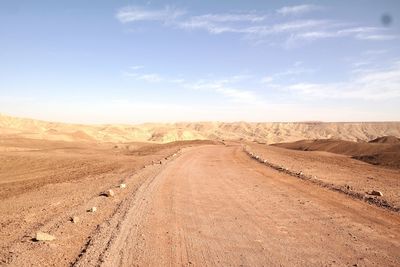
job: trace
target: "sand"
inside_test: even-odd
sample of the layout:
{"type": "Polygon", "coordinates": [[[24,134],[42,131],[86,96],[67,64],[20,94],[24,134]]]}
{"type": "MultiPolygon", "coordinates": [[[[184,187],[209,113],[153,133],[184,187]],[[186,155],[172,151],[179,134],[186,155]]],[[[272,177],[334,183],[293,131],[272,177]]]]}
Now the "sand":
{"type": "Polygon", "coordinates": [[[371,143],[366,141],[389,134],[398,136],[399,123],[197,123],[89,126],[47,122],[1,116],[0,124],[0,265],[11,266],[260,266],[371,266],[400,266],[398,251],[400,247],[400,197],[399,170],[352,159],[352,153],[346,155],[322,151],[303,151],[262,144],[276,140],[292,141],[309,137],[326,137],[339,136],[347,140],[340,150],[358,151],[351,140],[364,140],[361,148],[397,146],[395,138],[380,138],[371,143]],[[243,150],[244,144],[270,162],[312,176],[326,184],[342,187],[355,193],[369,197],[368,192],[375,190],[382,192],[384,196],[373,196],[394,208],[389,209],[309,181],[303,180],[260,163],[249,157],[243,150]],[[55,236],[54,240],[36,241],[35,237],[38,232],[55,236]],[[101,194],[113,190],[113,197],[101,194]],[[213,140],[180,140],[193,138],[213,140]]]}

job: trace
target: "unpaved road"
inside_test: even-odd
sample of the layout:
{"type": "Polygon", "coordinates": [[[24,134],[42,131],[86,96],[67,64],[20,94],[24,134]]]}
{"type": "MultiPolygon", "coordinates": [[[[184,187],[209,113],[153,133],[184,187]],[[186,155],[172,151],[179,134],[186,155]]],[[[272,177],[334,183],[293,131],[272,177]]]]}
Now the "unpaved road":
{"type": "Polygon", "coordinates": [[[147,181],[130,201],[120,221],[110,224],[113,230],[101,231],[75,264],[79,265],[128,266],[372,266],[400,266],[400,214],[387,211],[350,198],[340,193],[327,190],[318,186],[275,171],[250,159],[238,146],[204,146],[189,149],[174,161],[170,162],[162,172],[153,179],[147,181]]]}

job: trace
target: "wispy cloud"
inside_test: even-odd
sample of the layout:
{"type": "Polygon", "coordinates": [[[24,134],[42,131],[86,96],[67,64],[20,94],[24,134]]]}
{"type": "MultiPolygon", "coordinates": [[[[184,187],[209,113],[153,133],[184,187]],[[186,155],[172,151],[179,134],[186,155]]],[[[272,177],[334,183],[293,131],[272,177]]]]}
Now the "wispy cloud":
{"type": "Polygon", "coordinates": [[[161,83],[159,82],[177,84],[182,84],[186,81],[185,80],[179,77],[171,77],[151,72],[146,72],[145,67],[141,65],[136,65],[128,68],[128,70],[122,72],[122,76],[136,80],[141,81],[143,81],[151,83],[161,83]]]}
{"type": "Polygon", "coordinates": [[[320,39],[334,38],[351,37],[362,40],[368,40],[381,41],[398,39],[400,37],[397,35],[387,33],[387,29],[383,28],[373,27],[351,27],[349,28],[345,28],[333,30],[324,29],[313,31],[308,31],[296,33],[292,35],[288,40],[288,42],[297,42],[301,40],[314,41],[320,39]]]}
{"type": "Polygon", "coordinates": [[[185,14],[185,11],[173,7],[167,6],[162,9],[154,10],[146,9],[141,7],[135,6],[127,6],[129,7],[124,7],[118,10],[116,14],[116,18],[122,23],[136,22],[141,21],[164,21],[162,22],[172,21],[181,16],[185,14]]]}
{"type": "Polygon", "coordinates": [[[194,21],[190,20],[188,21],[184,21],[177,24],[178,27],[189,30],[204,30],[212,34],[235,33],[242,34],[249,38],[264,38],[271,35],[275,35],[300,32],[320,27],[329,27],[331,23],[327,20],[298,20],[287,22],[271,24],[253,25],[230,25],[218,23],[219,24],[206,20],[202,21],[198,20],[194,21]]]}
{"type": "Polygon", "coordinates": [[[332,83],[298,83],[290,85],[286,87],[282,86],[281,89],[290,91],[300,95],[308,97],[327,98],[358,99],[378,100],[396,98],[400,98],[400,62],[396,62],[390,67],[385,69],[369,70],[357,73],[357,75],[346,82],[332,83]]]}
{"type": "Polygon", "coordinates": [[[137,79],[135,80],[140,80],[148,82],[159,82],[163,81],[163,78],[157,74],[151,73],[142,73],[128,72],[124,72],[123,75],[127,77],[131,77],[137,79]]]}
{"type": "Polygon", "coordinates": [[[254,92],[239,88],[238,83],[251,79],[253,75],[243,74],[217,79],[206,79],[192,80],[175,77],[170,77],[155,73],[148,73],[143,71],[144,67],[142,66],[131,66],[128,71],[121,72],[124,77],[131,78],[138,81],[142,81],[150,83],[169,83],[184,88],[192,90],[210,91],[221,95],[233,102],[242,103],[256,103],[259,99],[254,92]]]}
{"type": "Polygon", "coordinates": [[[356,36],[356,38],[363,40],[368,40],[383,41],[399,39],[400,37],[399,35],[389,34],[361,34],[356,36]]]}
{"type": "Polygon", "coordinates": [[[298,15],[314,11],[322,9],[320,6],[315,5],[303,4],[305,5],[286,6],[283,7],[277,10],[277,13],[285,16],[292,15],[298,15]]]}
{"type": "Polygon", "coordinates": [[[144,67],[145,66],[139,65],[135,65],[137,66],[131,66],[128,71],[123,71],[122,74],[124,77],[128,77],[136,80],[154,83],[165,81],[166,79],[160,75],[155,73],[147,73],[143,71],[144,67]]]}
{"type": "Polygon", "coordinates": [[[272,36],[280,36],[280,41],[287,48],[295,47],[300,43],[305,43],[323,39],[349,37],[360,40],[377,41],[388,41],[400,38],[397,34],[391,33],[389,29],[380,27],[358,26],[354,28],[354,23],[350,24],[342,21],[336,21],[324,19],[294,19],[287,15],[297,15],[321,9],[324,7],[314,5],[299,5],[295,6],[286,6],[275,11],[284,16],[279,17],[281,21],[273,22],[269,19],[271,15],[260,12],[220,13],[211,13],[191,16],[181,9],[168,6],[161,9],[152,9],[133,6],[130,6],[119,9],[116,14],[116,18],[123,24],[144,21],[158,21],[172,28],[189,31],[202,30],[214,35],[230,33],[241,35],[245,39],[257,43],[264,43],[269,40],[278,41],[272,36]]]}
{"type": "Polygon", "coordinates": [[[207,14],[203,15],[193,16],[190,19],[190,21],[197,22],[201,22],[205,21],[210,22],[252,22],[252,23],[264,21],[267,17],[266,15],[261,15],[254,13],[224,13],[222,14],[207,14]]]}
{"type": "Polygon", "coordinates": [[[237,83],[244,80],[248,79],[252,76],[246,75],[238,75],[230,77],[227,78],[210,80],[208,79],[204,79],[184,84],[184,87],[189,89],[196,90],[201,90],[212,91],[222,95],[230,100],[234,102],[245,103],[257,103],[260,101],[260,97],[256,95],[253,91],[248,90],[239,88],[238,87],[237,83]]]}
{"type": "Polygon", "coordinates": [[[291,80],[291,78],[296,77],[300,75],[311,74],[315,72],[317,70],[310,68],[304,67],[302,63],[303,62],[294,62],[292,66],[285,70],[280,72],[275,73],[262,77],[260,80],[261,83],[270,85],[273,83],[280,82],[284,79],[285,80],[291,80]]]}

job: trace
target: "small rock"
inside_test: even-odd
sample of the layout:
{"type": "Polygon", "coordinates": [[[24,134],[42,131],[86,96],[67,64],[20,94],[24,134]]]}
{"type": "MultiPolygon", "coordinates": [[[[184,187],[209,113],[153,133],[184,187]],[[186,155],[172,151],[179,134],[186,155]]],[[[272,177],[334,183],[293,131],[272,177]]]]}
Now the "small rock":
{"type": "Polygon", "coordinates": [[[366,195],[365,197],[364,195],[364,199],[366,200],[373,201],[376,199],[374,197],[366,195]]]}
{"type": "Polygon", "coordinates": [[[51,241],[56,239],[55,236],[53,236],[49,234],[42,232],[37,232],[35,238],[36,241],[51,241]]]}
{"type": "Polygon", "coordinates": [[[115,196],[115,194],[113,190],[111,189],[110,189],[106,191],[101,193],[100,195],[104,196],[111,197],[115,196]]]}
{"type": "Polygon", "coordinates": [[[383,193],[379,191],[373,190],[368,194],[376,196],[383,196],[383,193]]]}
{"type": "Polygon", "coordinates": [[[119,185],[119,188],[124,189],[122,188],[126,188],[126,184],[123,183],[119,185]]]}
{"type": "Polygon", "coordinates": [[[89,209],[89,212],[93,212],[93,213],[97,211],[97,208],[95,207],[91,207],[93,208],[89,209]]]}
{"type": "Polygon", "coordinates": [[[76,224],[80,222],[80,218],[76,216],[73,216],[71,219],[72,222],[76,224]]]}

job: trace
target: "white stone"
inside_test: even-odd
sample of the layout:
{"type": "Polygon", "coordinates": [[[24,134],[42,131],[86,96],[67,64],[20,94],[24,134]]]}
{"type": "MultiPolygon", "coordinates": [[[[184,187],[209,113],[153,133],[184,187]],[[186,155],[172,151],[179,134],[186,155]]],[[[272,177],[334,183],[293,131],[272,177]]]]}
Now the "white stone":
{"type": "Polygon", "coordinates": [[[383,196],[383,193],[379,191],[373,190],[370,192],[370,195],[379,196],[383,196]]]}
{"type": "Polygon", "coordinates": [[[100,194],[108,197],[114,197],[115,195],[114,191],[111,189],[110,189],[100,194]]]}
{"type": "Polygon", "coordinates": [[[88,211],[92,212],[96,212],[97,210],[97,208],[95,207],[93,207],[88,211]]]}
{"type": "Polygon", "coordinates": [[[72,222],[75,223],[75,224],[80,222],[80,218],[76,216],[73,216],[71,219],[72,222]]]}
{"type": "Polygon", "coordinates": [[[36,241],[51,241],[56,239],[55,236],[53,236],[49,234],[42,232],[37,232],[35,238],[36,241]]]}

